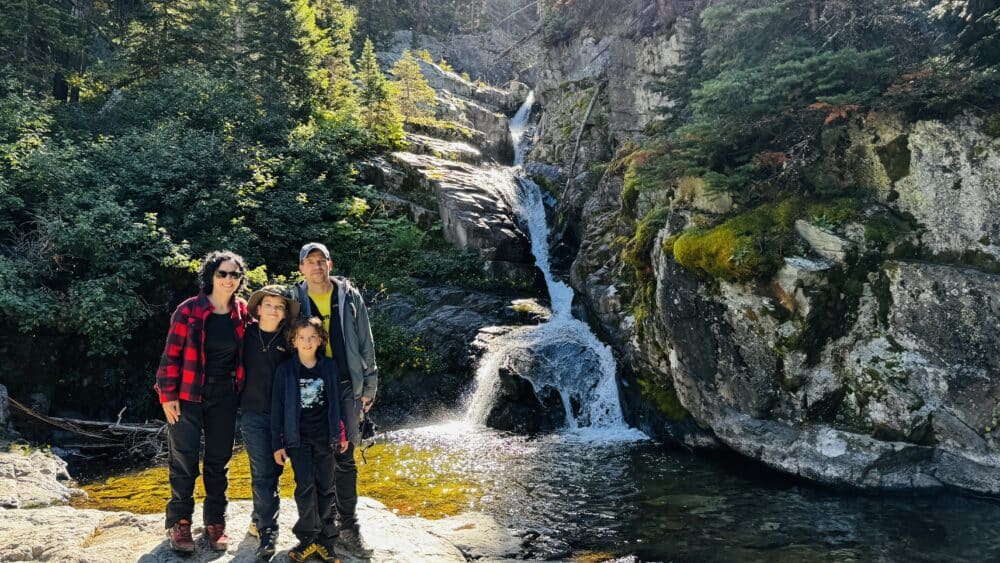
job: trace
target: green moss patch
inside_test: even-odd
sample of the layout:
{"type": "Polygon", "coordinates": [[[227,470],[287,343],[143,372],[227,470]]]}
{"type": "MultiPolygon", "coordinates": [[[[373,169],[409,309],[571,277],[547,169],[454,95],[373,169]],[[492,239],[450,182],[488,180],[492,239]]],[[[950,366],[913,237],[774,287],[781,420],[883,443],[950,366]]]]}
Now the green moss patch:
{"type": "Polygon", "coordinates": [[[995,139],[1000,137],[1000,113],[994,113],[986,118],[984,121],[983,132],[987,135],[995,139]]]}
{"type": "Polygon", "coordinates": [[[855,199],[842,198],[821,202],[809,202],[795,197],[777,203],[767,204],[735,216],[712,228],[695,227],[686,231],[672,243],[673,254],[676,261],[684,267],[712,278],[735,282],[746,282],[767,277],[775,273],[782,266],[784,256],[789,255],[795,250],[797,239],[794,229],[796,219],[804,219],[831,230],[860,217],[860,205],[855,199]]]}
{"type": "Polygon", "coordinates": [[[908,135],[900,135],[891,142],[883,146],[876,149],[879,158],[890,180],[894,183],[900,179],[910,174],[910,165],[911,153],[908,147],[908,135]]]}
{"type": "Polygon", "coordinates": [[[690,415],[680,402],[673,386],[670,382],[665,382],[650,372],[641,372],[637,380],[640,386],[643,397],[649,399],[659,412],[663,414],[670,421],[679,422],[687,419],[690,415]]]}
{"type": "Polygon", "coordinates": [[[794,200],[788,200],[777,204],[768,204],[731,218],[710,229],[695,228],[684,232],[673,244],[674,259],[687,269],[701,273],[710,277],[730,281],[747,281],[773,273],[780,265],[785,249],[791,246],[794,221],[801,212],[801,204],[794,200]]]}
{"type": "MultiPolygon", "coordinates": [[[[440,518],[457,514],[474,506],[480,499],[485,485],[462,471],[462,461],[434,448],[423,448],[391,443],[378,443],[366,452],[367,466],[359,473],[358,490],[360,495],[373,497],[401,515],[417,515],[428,518],[440,518]]],[[[161,513],[170,497],[167,467],[154,467],[82,486],[88,496],[75,497],[72,501],[73,507],[121,510],[142,514],[161,513]]],[[[234,454],[229,470],[228,497],[233,500],[247,500],[252,499],[249,461],[245,451],[240,450],[234,454]]],[[[295,488],[292,465],[281,474],[280,496],[291,498],[295,488]]],[[[205,498],[201,479],[196,482],[195,499],[200,502],[205,498]]]]}

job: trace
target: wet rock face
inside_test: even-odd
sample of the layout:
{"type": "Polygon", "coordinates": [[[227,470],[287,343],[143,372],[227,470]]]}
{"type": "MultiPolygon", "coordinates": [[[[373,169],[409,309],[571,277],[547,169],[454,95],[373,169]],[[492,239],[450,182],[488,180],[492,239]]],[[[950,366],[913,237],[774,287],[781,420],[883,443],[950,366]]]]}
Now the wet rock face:
{"type": "Polygon", "coordinates": [[[531,382],[521,377],[507,365],[499,370],[499,392],[484,422],[487,426],[501,430],[529,434],[554,431],[565,426],[565,411],[558,391],[550,386],[542,386],[537,392],[531,382]]]}
{"type": "Polygon", "coordinates": [[[434,206],[442,223],[444,237],[459,249],[477,250],[488,262],[489,271],[499,279],[533,282],[537,274],[528,238],[518,225],[513,201],[516,189],[513,177],[497,169],[480,167],[423,154],[398,152],[392,154],[392,163],[403,171],[403,178],[396,188],[397,194],[422,206],[434,206]]]}
{"type": "Polygon", "coordinates": [[[568,340],[544,340],[520,347],[511,349],[506,352],[499,369],[499,392],[486,421],[487,425],[499,429],[530,433],[549,431],[566,426],[568,413],[583,427],[591,424],[584,406],[594,399],[596,382],[590,374],[600,372],[602,368],[599,355],[586,345],[568,340]],[[565,403],[558,389],[564,390],[567,396],[565,403]],[[571,412],[567,413],[567,403],[571,412]]]}
{"type": "Polygon", "coordinates": [[[394,326],[403,327],[407,334],[418,339],[422,347],[432,351],[445,362],[444,369],[430,373],[420,370],[413,370],[396,376],[381,384],[379,390],[379,409],[393,418],[405,418],[412,415],[425,416],[432,411],[455,412],[463,407],[462,396],[468,392],[478,355],[473,345],[481,330],[486,327],[536,322],[532,315],[548,312],[540,305],[524,313],[514,309],[508,298],[488,293],[446,286],[426,286],[416,290],[411,297],[394,294],[374,307],[376,313],[385,315],[394,326]]]}

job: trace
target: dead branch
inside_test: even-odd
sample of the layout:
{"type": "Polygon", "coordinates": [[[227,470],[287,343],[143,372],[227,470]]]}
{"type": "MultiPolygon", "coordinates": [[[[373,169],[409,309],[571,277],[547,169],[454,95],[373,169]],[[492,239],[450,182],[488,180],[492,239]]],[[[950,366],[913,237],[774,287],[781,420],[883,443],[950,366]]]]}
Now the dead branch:
{"type": "Polygon", "coordinates": [[[584,129],[589,119],[604,83],[602,80],[596,84],[594,93],[591,99],[583,119],[578,128],[571,163],[568,172],[568,180],[560,199],[564,196],[569,187],[572,183],[575,175],[575,168],[584,129]]]}
{"type": "Polygon", "coordinates": [[[540,23],[532,32],[518,40],[512,45],[495,57],[494,56],[493,63],[497,62],[513,50],[530,39],[542,31],[542,26],[540,23]]]}

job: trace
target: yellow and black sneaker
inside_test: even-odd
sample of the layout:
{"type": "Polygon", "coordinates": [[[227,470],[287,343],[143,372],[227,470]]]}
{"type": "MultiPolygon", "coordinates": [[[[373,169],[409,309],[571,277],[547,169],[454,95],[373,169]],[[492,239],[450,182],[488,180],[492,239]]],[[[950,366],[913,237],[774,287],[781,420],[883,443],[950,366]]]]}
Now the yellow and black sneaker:
{"type": "Polygon", "coordinates": [[[300,543],[288,552],[288,557],[293,561],[302,562],[312,555],[317,554],[321,546],[314,541],[300,541],[300,543]]]}
{"type": "Polygon", "coordinates": [[[313,544],[317,547],[315,553],[322,561],[337,561],[335,552],[333,544],[325,545],[321,543],[313,544]]]}

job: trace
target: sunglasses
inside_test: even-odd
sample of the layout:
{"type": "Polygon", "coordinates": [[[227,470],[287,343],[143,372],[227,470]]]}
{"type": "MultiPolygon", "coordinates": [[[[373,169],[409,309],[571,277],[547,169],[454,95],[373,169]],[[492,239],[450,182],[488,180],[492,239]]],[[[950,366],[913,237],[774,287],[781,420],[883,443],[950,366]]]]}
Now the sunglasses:
{"type": "Polygon", "coordinates": [[[240,280],[243,276],[243,272],[237,271],[231,271],[215,270],[215,277],[220,279],[224,279],[228,277],[234,280],[240,280]]]}

